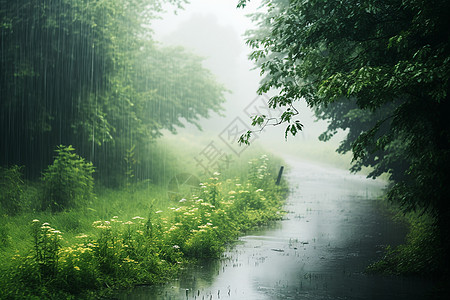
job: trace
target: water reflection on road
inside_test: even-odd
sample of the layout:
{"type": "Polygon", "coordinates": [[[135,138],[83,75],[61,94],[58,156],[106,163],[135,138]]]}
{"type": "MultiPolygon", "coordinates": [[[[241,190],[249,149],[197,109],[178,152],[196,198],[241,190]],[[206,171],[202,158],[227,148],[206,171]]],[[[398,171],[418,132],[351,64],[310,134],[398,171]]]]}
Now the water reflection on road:
{"type": "Polygon", "coordinates": [[[383,183],[366,179],[362,176],[348,174],[348,172],[293,160],[288,162],[291,171],[286,175],[293,188],[285,207],[288,212],[285,219],[269,227],[250,233],[244,237],[218,261],[206,262],[186,270],[180,279],[163,286],[145,287],[136,288],[129,292],[120,294],[118,298],[123,300],[154,299],[248,299],[252,300],[267,299],[425,299],[432,284],[423,279],[403,278],[363,274],[367,265],[382,255],[383,245],[389,244],[394,245],[401,243],[405,233],[401,226],[390,221],[384,216],[377,212],[375,199],[383,193],[383,183]]]}

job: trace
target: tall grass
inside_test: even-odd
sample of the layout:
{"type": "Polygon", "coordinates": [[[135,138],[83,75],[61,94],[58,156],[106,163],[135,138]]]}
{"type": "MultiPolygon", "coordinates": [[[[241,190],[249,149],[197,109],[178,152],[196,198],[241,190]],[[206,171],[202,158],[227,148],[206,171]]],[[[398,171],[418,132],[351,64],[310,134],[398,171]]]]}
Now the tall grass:
{"type": "MultiPolygon", "coordinates": [[[[245,230],[280,218],[285,191],[285,183],[281,186],[275,186],[276,172],[282,161],[261,154],[249,160],[250,154],[236,161],[225,170],[204,177],[197,166],[188,169],[202,181],[200,186],[179,198],[169,198],[167,184],[171,175],[186,171],[186,162],[174,151],[165,153],[166,166],[155,167],[156,173],[163,175],[116,189],[96,186],[95,191],[96,195],[82,207],[72,207],[59,212],[37,210],[29,203],[17,216],[5,216],[0,223],[0,246],[2,253],[0,260],[0,299],[48,299],[87,298],[106,293],[112,289],[142,283],[151,284],[165,281],[176,274],[180,267],[189,260],[207,257],[218,257],[223,250],[225,245],[245,230]]],[[[24,199],[29,199],[40,191],[39,185],[26,184],[24,199]]],[[[183,158],[189,151],[194,155],[202,148],[194,146],[183,148],[183,158]]],[[[170,140],[162,147],[170,147],[170,140]]]]}

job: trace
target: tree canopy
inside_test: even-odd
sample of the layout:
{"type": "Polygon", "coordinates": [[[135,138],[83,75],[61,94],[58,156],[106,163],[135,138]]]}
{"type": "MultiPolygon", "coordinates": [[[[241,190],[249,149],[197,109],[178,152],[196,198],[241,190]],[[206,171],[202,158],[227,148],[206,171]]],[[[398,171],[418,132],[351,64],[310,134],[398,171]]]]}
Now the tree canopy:
{"type": "Polygon", "coordinates": [[[215,81],[214,76],[202,66],[202,60],[181,48],[165,48],[154,42],[149,24],[163,11],[163,6],[168,3],[181,8],[186,0],[107,0],[103,1],[73,0],[20,0],[14,1],[0,0],[0,31],[1,35],[0,66],[0,165],[21,164],[28,173],[39,174],[51,161],[55,147],[61,144],[74,146],[81,155],[92,161],[97,168],[123,168],[127,149],[142,149],[166,130],[174,132],[186,122],[197,124],[198,119],[221,110],[225,89],[215,81]],[[111,165],[111,160],[120,163],[111,165]]]}
{"type": "MultiPolygon", "coordinates": [[[[352,151],[354,158],[353,170],[358,171],[363,166],[371,166],[373,170],[370,176],[377,177],[383,173],[388,173],[392,183],[388,196],[392,200],[400,202],[405,210],[418,209],[426,210],[436,215],[442,226],[449,217],[450,126],[447,120],[450,112],[449,105],[450,47],[448,29],[450,25],[450,2],[443,0],[352,0],[348,1],[330,0],[266,0],[262,5],[265,11],[253,16],[259,27],[249,33],[247,42],[253,50],[250,56],[260,68],[263,77],[259,90],[260,94],[275,88],[280,93],[269,100],[270,107],[285,107],[285,112],[277,123],[286,123],[286,135],[293,134],[302,129],[300,120],[296,119],[295,102],[304,101],[315,110],[318,117],[330,121],[328,129],[321,136],[321,140],[327,140],[342,128],[348,134],[337,151],[343,152],[352,151]]],[[[252,125],[263,125],[267,120],[267,116],[254,116],[252,125]]],[[[247,142],[251,131],[241,137],[241,142],[247,142]]],[[[241,0],[237,7],[244,7],[247,1],[241,0]]]]}

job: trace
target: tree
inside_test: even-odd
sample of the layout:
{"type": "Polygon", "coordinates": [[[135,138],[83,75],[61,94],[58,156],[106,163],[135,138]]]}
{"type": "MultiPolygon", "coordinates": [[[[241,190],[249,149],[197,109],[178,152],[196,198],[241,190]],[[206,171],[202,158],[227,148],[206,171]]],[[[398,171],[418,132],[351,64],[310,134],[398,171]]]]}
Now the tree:
{"type": "MultiPolygon", "coordinates": [[[[441,240],[447,251],[450,245],[447,238],[449,225],[450,124],[446,120],[450,112],[449,102],[450,48],[448,30],[450,22],[447,16],[450,11],[450,2],[443,0],[426,1],[422,0],[367,0],[363,1],[312,0],[294,1],[274,0],[262,2],[266,12],[254,16],[260,27],[250,33],[247,42],[253,49],[250,58],[256,62],[264,76],[259,89],[260,94],[271,89],[278,89],[280,93],[269,100],[270,107],[283,107],[287,110],[276,123],[286,123],[286,135],[302,129],[299,120],[295,120],[295,102],[303,101],[316,110],[317,116],[331,121],[327,131],[320,137],[326,141],[340,129],[349,129],[348,134],[338,150],[342,152],[352,151],[354,158],[353,170],[357,172],[363,165],[375,168],[370,176],[375,178],[384,172],[388,172],[393,184],[388,195],[391,200],[400,202],[405,210],[418,209],[430,212],[436,217],[441,234],[441,240]]],[[[266,116],[253,116],[253,125],[266,124],[266,116]]],[[[241,137],[241,142],[247,142],[251,131],[241,137]]],[[[247,1],[241,0],[237,6],[244,7],[247,1]]]]}
{"type": "Polygon", "coordinates": [[[94,0],[20,0],[14,1],[0,0],[0,26],[1,42],[0,69],[0,165],[26,165],[25,171],[28,176],[36,176],[51,162],[53,149],[60,144],[73,145],[79,154],[94,163],[100,176],[109,176],[110,172],[126,172],[126,150],[136,146],[136,155],[145,145],[161,135],[162,130],[167,129],[173,132],[185,122],[195,123],[200,117],[208,117],[212,111],[219,112],[225,90],[201,64],[201,59],[181,49],[167,49],[157,45],[148,26],[163,10],[163,5],[169,3],[181,8],[186,0],[94,0]]]}

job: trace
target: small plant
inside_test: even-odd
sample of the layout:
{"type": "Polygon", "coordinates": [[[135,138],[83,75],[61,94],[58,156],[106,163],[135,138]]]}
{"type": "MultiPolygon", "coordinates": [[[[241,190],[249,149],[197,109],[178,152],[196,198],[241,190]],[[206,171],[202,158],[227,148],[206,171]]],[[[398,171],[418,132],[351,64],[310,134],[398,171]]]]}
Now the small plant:
{"type": "Polygon", "coordinates": [[[98,264],[100,271],[106,274],[112,274],[116,271],[119,258],[116,254],[118,250],[119,245],[117,239],[117,232],[113,232],[113,227],[110,221],[97,221],[93,223],[93,226],[99,230],[99,236],[97,240],[97,244],[95,250],[95,255],[98,261],[98,264]]]}
{"type": "Polygon", "coordinates": [[[74,153],[75,149],[71,146],[65,146],[61,145],[55,150],[56,154],[53,164],[44,171],[42,179],[44,183],[44,197],[42,201],[42,210],[49,208],[54,212],[60,211],[85,204],[94,197],[93,191],[94,181],[92,175],[94,171],[93,165],[74,153]]]}
{"type": "Polygon", "coordinates": [[[262,155],[260,158],[249,161],[249,168],[250,166],[249,175],[249,179],[250,183],[259,188],[264,188],[270,182],[271,178],[271,174],[268,168],[268,165],[269,159],[267,155],[262,155]]]}
{"type": "Polygon", "coordinates": [[[22,173],[21,174],[22,167],[15,165],[9,168],[4,168],[0,167],[0,209],[5,213],[9,215],[13,215],[17,213],[20,209],[20,203],[23,190],[22,191],[23,186],[22,173]]]}
{"type": "Polygon", "coordinates": [[[220,195],[220,190],[221,182],[219,179],[220,173],[216,172],[213,175],[213,177],[209,178],[209,181],[205,183],[200,183],[202,194],[201,192],[201,197],[205,199],[208,202],[215,206],[219,205],[220,195]]]}
{"type": "Polygon", "coordinates": [[[62,233],[59,231],[51,227],[49,223],[45,223],[41,224],[39,220],[36,219],[32,221],[32,235],[33,239],[34,253],[35,261],[39,269],[40,277],[45,280],[46,279],[53,278],[56,276],[58,269],[58,265],[59,251],[61,246],[60,241],[62,238],[62,233]]]}

